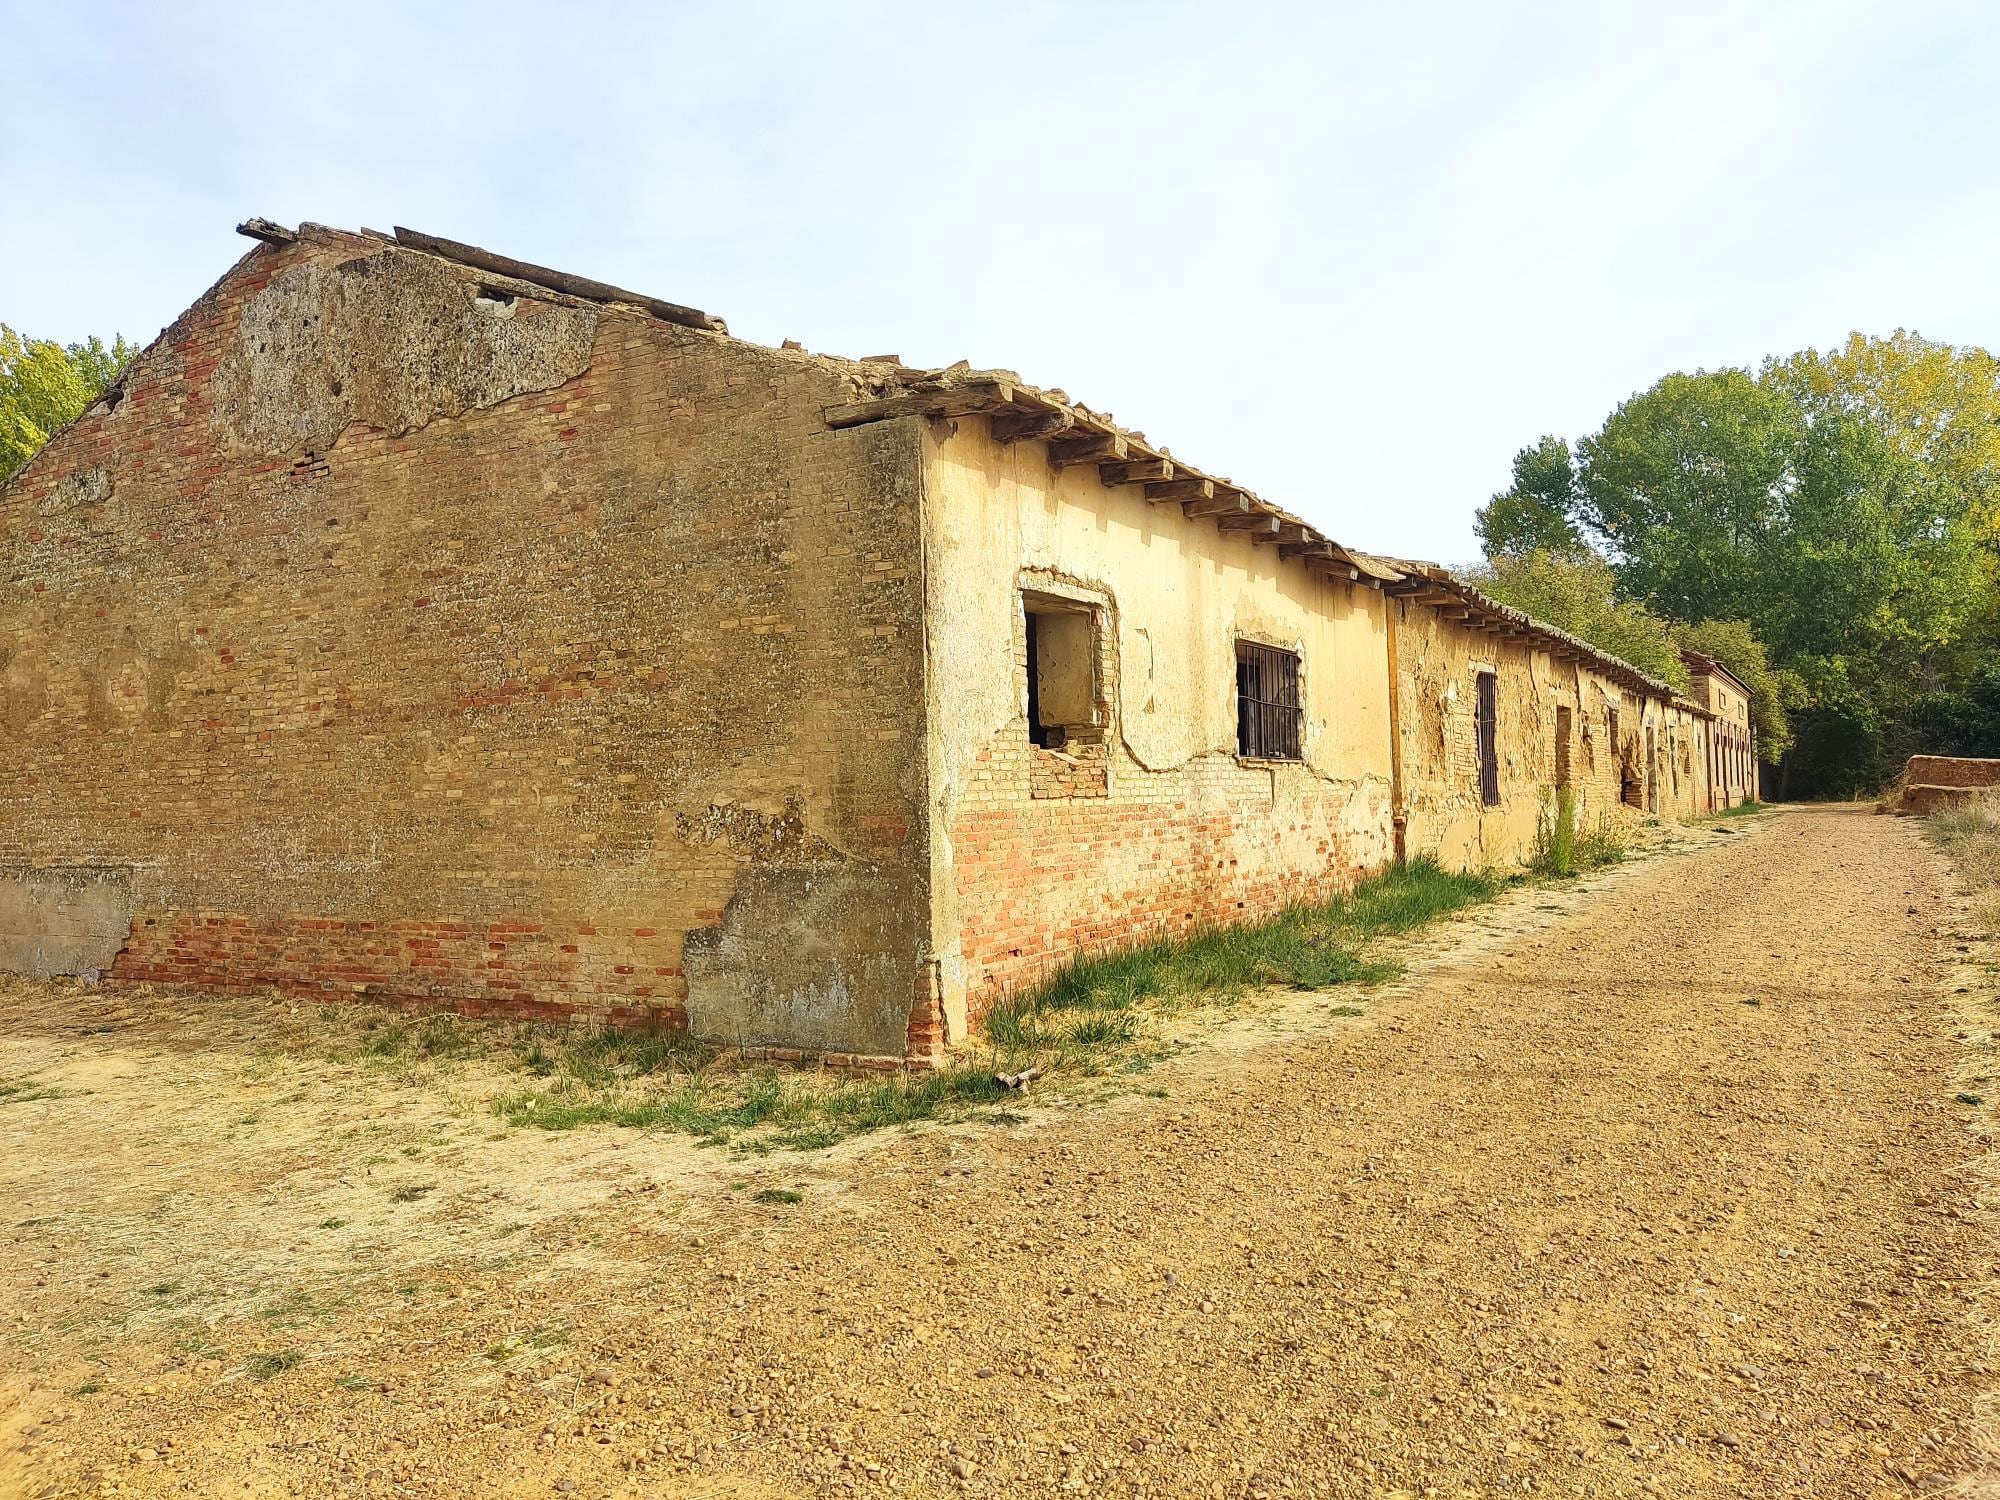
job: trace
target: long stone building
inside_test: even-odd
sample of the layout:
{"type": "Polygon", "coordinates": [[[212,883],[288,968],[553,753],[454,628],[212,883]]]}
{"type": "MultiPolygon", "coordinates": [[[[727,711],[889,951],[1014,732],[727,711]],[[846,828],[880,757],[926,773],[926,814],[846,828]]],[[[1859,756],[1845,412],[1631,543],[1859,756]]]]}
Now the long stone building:
{"type": "Polygon", "coordinates": [[[0,556],[9,580],[0,653],[0,967],[681,1027],[734,1044],[878,1060],[933,1059],[1003,996],[1080,949],[1252,918],[1337,891],[1404,854],[1475,866],[1520,861],[1553,788],[1570,786],[1585,818],[1701,813],[1744,793],[1717,727],[1737,718],[1489,599],[1438,567],[1363,554],[1067,397],[999,372],[844,359],[738,341],[711,315],[434,238],[248,223],[257,245],[135,361],[118,385],[0,490],[0,556]]]}

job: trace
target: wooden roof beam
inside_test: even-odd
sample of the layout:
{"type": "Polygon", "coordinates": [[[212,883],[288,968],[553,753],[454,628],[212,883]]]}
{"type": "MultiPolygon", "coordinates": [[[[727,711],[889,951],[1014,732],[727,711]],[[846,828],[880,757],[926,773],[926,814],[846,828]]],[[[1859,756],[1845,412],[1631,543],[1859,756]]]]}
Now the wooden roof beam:
{"type": "Polygon", "coordinates": [[[829,427],[838,429],[905,416],[949,417],[1009,410],[1014,402],[1015,388],[1004,384],[954,387],[932,391],[907,392],[872,400],[825,407],[824,416],[829,427]]]}
{"type": "Polygon", "coordinates": [[[1265,544],[1275,543],[1278,539],[1282,523],[1277,516],[1253,513],[1247,515],[1227,514],[1216,517],[1218,527],[1233,534],[1246,535],[1254,542],[1265,544]]]}
{"type": "Polygon", "coordinates": [[[1351,564],[1336,558],[1313,557],[1305,560],[1305,566],[1313,575],[1350,583],[1360,581],[1362,576],[1359,570],[1351,564]]]}
{"type": "Polygon", "coordinates": [[[1338,549],[1328,542],[1316,541],[1294,543],[1285,541],[1280,538],[1280,556],[1287,559],[1302,558],[1307,559],[1318,558],[1331,560],[1338,556],[1338,549]]]}
{"type": "Polygon", "coordinates": [[[1051,466],[1059,469],[1081,464],[1125,460],[1128,456],[1128,445],[1124,435],[1107,432],[1089,432],[1059,439],[1050,443],[1048,458],[1051,466]]]}
{"type": "Polygon", "coordinates": [[[1154,503],[1207,501],[1215,496],[1216,489],[1212,480],[1196,477],[1149,483],[1144,487],[1147,500],[1154,503]]]}
{"type": "Polygon", "coordinates": [[[1219,490],[1212,497],[1186,501],[1183,505],[1184,514],[1193,519],[1253,515],[1255,511],[1250,499],[1239,492],[1219,490]]]}
{"type": "Polygon", "coordinates": [[[395,226],[394,235],[396,243],[465,265],[521,280],[587,300],[603,303],[620,302],[642,307],[653,317],[683,326],[726,334],[725,320],[698,310],[550,268],[513,259],[482,248],[395,226]]]}
{"type": "Polygon", "coordinates": [[[1170,458],[1152,458],[1100,465],[1100,478],[1106,486],[1119,486],[1173,481],[1176,475],[1176,466],[1170,458]]]}

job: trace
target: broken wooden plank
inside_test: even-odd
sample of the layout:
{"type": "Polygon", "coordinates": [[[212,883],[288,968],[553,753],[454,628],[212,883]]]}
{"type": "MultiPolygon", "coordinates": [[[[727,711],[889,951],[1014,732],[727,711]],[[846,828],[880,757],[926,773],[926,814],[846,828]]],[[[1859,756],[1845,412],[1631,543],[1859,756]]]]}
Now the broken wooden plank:
{"type": "Polygon", "coordinates": [[[250,217],[236,226],[236,233],[272,244],[285,244],[294,242],[298,235],[293,231],[261,217],[250,217]]]}
{"type": "Polygon", "coordinates": [[[962,386],[930,391],[911,391],[867,401],[827,406],[823,416],[830,427],[843,428],[906,416],[943,418],[1008,410],[1012,408],[1014,390],[1004,385],[962,386]]]}
{"type": "Polygon", "coordinates": [[[1166,458],[1150,458],[1117,463],[1108,463],[1100,465],[1100,477],[1107,487],[1170,481],[1174,479],[1176,471],[1173,461],[1166,458]]]}
{"type": "Polygon", "coordinates": [[[396,243],[467,265],[505,275],[591,301],[634,303],[654,317],[678,325],[726,334],[727,326],[721,318],[695,309],[547,267],[521,261],[474,246],[395,226],[396,243]]]}
{"type": "Polygon", "coordinates": [[[1147,500],[1156,503],[1198,501],[1210,500],[1216,493],[1214,481],[1203,478],[1181,478],[1166,481],[1146,484],[1145,491],[1147,500]]]}
{"type": "Polygon", "coordinates": [[[1016,409],[994,414],[992,422],[992,434],[995,440],[1003,444],[1027,440],[1048,439],[1069,431],[1075,424],[1074,412],[1061,407],[1047,410],[1030,410],[1016,409]]]}

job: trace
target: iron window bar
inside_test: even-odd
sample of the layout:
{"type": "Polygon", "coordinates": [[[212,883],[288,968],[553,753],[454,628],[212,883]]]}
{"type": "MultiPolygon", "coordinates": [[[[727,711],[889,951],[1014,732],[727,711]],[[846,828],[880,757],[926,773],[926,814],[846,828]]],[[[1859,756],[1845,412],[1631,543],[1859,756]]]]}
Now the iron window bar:
{"type": "Polygon", "coordinates": [[[1238,753],[1250,758],[1300,760],[1302,711],[1299,690],[1299,656],[1289,651],[1245,641],[1237,642],[1238,753]]]}

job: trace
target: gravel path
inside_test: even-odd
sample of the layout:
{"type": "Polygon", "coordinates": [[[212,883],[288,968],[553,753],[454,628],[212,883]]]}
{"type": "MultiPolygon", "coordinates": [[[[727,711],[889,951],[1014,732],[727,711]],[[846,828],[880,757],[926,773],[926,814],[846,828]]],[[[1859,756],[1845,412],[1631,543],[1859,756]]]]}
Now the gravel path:
{"type": "Polygon", "coordinates": [[[1945,1489],[1972,1472],[1977,1310],[1994,1261],[1988,1229],[1974,1218],[1972,1109],[1960,1102],[1947,876],[1906,821],[1814,808],[1609,877],[1584,897],[1522,892],[1453,931],[1445,948],[1356,1022],[1193,1055],[1154,1074],[1165,1091],[999,1130],[929,1132],[842,1150],[802,1175],[802,1205],[731,1203],[696,1222],[655,1200],[577,1218],[505,1270],[458,1263],[415,1302],[378,1298],[294,1339],[308,1362],[268,1380],[221,1379],[162,1354],[157,1375],[31,1413],[32,1471],[59,1493],[656,1497],[909,1494],[1886,1496],[1945,1489]]]}

